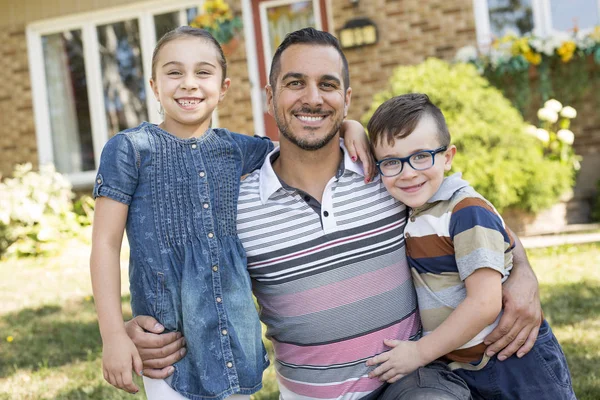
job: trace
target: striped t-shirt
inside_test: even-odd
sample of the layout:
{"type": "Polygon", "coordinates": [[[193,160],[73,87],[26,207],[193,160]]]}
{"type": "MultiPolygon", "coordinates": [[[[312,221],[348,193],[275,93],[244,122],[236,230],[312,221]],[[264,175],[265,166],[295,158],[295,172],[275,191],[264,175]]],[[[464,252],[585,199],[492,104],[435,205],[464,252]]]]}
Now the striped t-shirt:
{"type": "Polygon", "coordinates": [[[413,284],[406,260],[403,236],[406,214],[405,206],[393,199],[379,180],[365,184],[362,169],[350,160],[344,148],[344,159],[341,173],[329,181],[323,194],[320,215],[309,206],[297,190],[283,187],[272,168],[270,155],[261,169],[248,176],[241,186],[238,208],[238,233],[248,256],[248,269],[252,280],[254,293],[259,303],[261,320],[267,325],[267,336],[274,343],[275,365],[282,399],[358,399],[376,390],[382,383],[366,376],[371,369],[365,365],[366,360],[386,350],[383,342],[384,338],[413,339],[421,333],[413,284]]]}
{"type": "MultiPolygon", "coordinates": [[[[514,241],[505,228],[503,220],[492,205],[463,180],[458,173],[446,178],[434,196],[423,206],[411,210],[405,230],[406,250],[417,294],[424,335],[428,334],[440,325],[466,297],[465,279],[479,268],[491,268],[502,274],[502,280],[507,279],[512,267],[512,250],[514,241]]],[[[498,320],[489,326],[459,349],[472,348],[481,343],[497,324],[498,320]]],[[[476,361],[482,355],[483,347],[478,347],[476,354],[463,351],[448,355],[450,359],[459,359],[468,354],[476,361]]]]}

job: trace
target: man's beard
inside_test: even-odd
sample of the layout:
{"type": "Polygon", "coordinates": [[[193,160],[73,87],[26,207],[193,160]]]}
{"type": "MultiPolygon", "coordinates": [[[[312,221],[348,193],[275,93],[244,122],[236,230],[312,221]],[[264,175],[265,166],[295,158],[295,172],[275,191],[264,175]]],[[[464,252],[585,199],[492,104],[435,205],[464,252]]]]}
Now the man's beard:
{"type": "MultiPolygon", "coordinates": [[[[324,147],[335,137],[339,130],[343,121],[342,119],[335,121],[331,131],[323,138],[313,141],[309,139],[301,138],[296,137],[293,133],[289,123],[288,125],[283,118],[280,117],[276,106],[275,109],[275,118],[279,131],[283,137],[303,150],[314,151],[318,150],[324,147]]],[[[304,107],[298,112],[306,114],[311,114],[317,116],[322,115],[322,111],[319,109],[311,109],[307,107],[304,107]]],[[[305,127],[304,130],[312,130],[308,127],[305,127]]]]}

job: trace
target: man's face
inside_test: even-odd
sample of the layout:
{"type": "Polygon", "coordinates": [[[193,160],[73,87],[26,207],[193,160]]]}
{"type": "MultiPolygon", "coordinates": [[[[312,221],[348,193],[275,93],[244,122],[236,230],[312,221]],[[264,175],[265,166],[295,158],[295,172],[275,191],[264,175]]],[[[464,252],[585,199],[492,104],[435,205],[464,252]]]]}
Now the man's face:
{"type": "Polygon", "coordinates": [[[269,107],[269,113],[275,117],[281,136],[280,141],[286,140],[305,150],[317,150],[323,147],[338,135],[338,131],[345,116],[350,102],[351,88],[344,88],[343,79],[343,62],[341,56],[334,47],[321,45],[311,45],[301,44],[289,46],[281,55],[279,74],[275,88],[267,87],[267,99],[269,107]]]}

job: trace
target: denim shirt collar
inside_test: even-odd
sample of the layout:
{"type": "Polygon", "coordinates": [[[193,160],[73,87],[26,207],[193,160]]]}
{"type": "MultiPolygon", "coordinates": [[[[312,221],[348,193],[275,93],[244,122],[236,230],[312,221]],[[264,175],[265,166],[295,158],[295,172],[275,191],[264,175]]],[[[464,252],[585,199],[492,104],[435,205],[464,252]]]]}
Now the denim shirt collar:
{"type": "MultiPolygon", "coordinates": [[[[272,152],[268,154],[260,170],[260,185],[259,187],[261,203],[264,205],[272,195],[281,189],[285,189],[273,168],[272,163],[279,154],[280,148],[276,147],[272,152]]],[[[340,167],[342,174],[347,171],[364,177],[364,171],[361,163],[357,163],[352,161],[342,139],[340,139],[340,147],[344,154],[340,167]]]]}
{"type": "Polygon", "coordinates": [[[437,191],[427,202],[428,203],[432,204],[439,201],[446,201],[451,199],[454,194],[459,190],[470,185],[468,182],[462,179],[462,173],[459,172],[445,178],[437,191]]]}

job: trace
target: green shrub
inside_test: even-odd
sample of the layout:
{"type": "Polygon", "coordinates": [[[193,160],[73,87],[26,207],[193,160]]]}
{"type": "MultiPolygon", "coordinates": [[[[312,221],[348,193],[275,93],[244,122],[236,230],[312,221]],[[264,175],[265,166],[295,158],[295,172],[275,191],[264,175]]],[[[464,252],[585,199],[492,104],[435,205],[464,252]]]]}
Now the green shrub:
{"type": "Polygon", "coordinates": [[[39,172],[33,171],[31,164],[24,164],[15,166],[13,177],[0,182],[0,255],[31,256],[53,252],[59,249],[64,240],[71,238],[81,232],[81,228],[89,218],[84,214],[79,215],[74,212],[72,200],[74,196],[69,182],[50,165],[41,167],[39,172]]]}
{"type": "Polygon", "coordinates": [[[450,64],[437,59],[429,59],[420,65],[397,67],[394,71],[387,89],[375,95],[371,108],[363,118],[364,125],[378,106],[389,98],[406,93],[416,92],[425,93],[444,113],[454,143],[458,150],[453,166],[453,172],[458,171],[484,196],[490,200],[500,211],[510,207],[536,212],[555,203],[562,194],[571,188],[574,183],[574,173],[572,167],[543,157],[542,141],[526,133],[527,126],[520,114],[500,92],[479,75],[475,67],[468,64],[450,64]]]}

